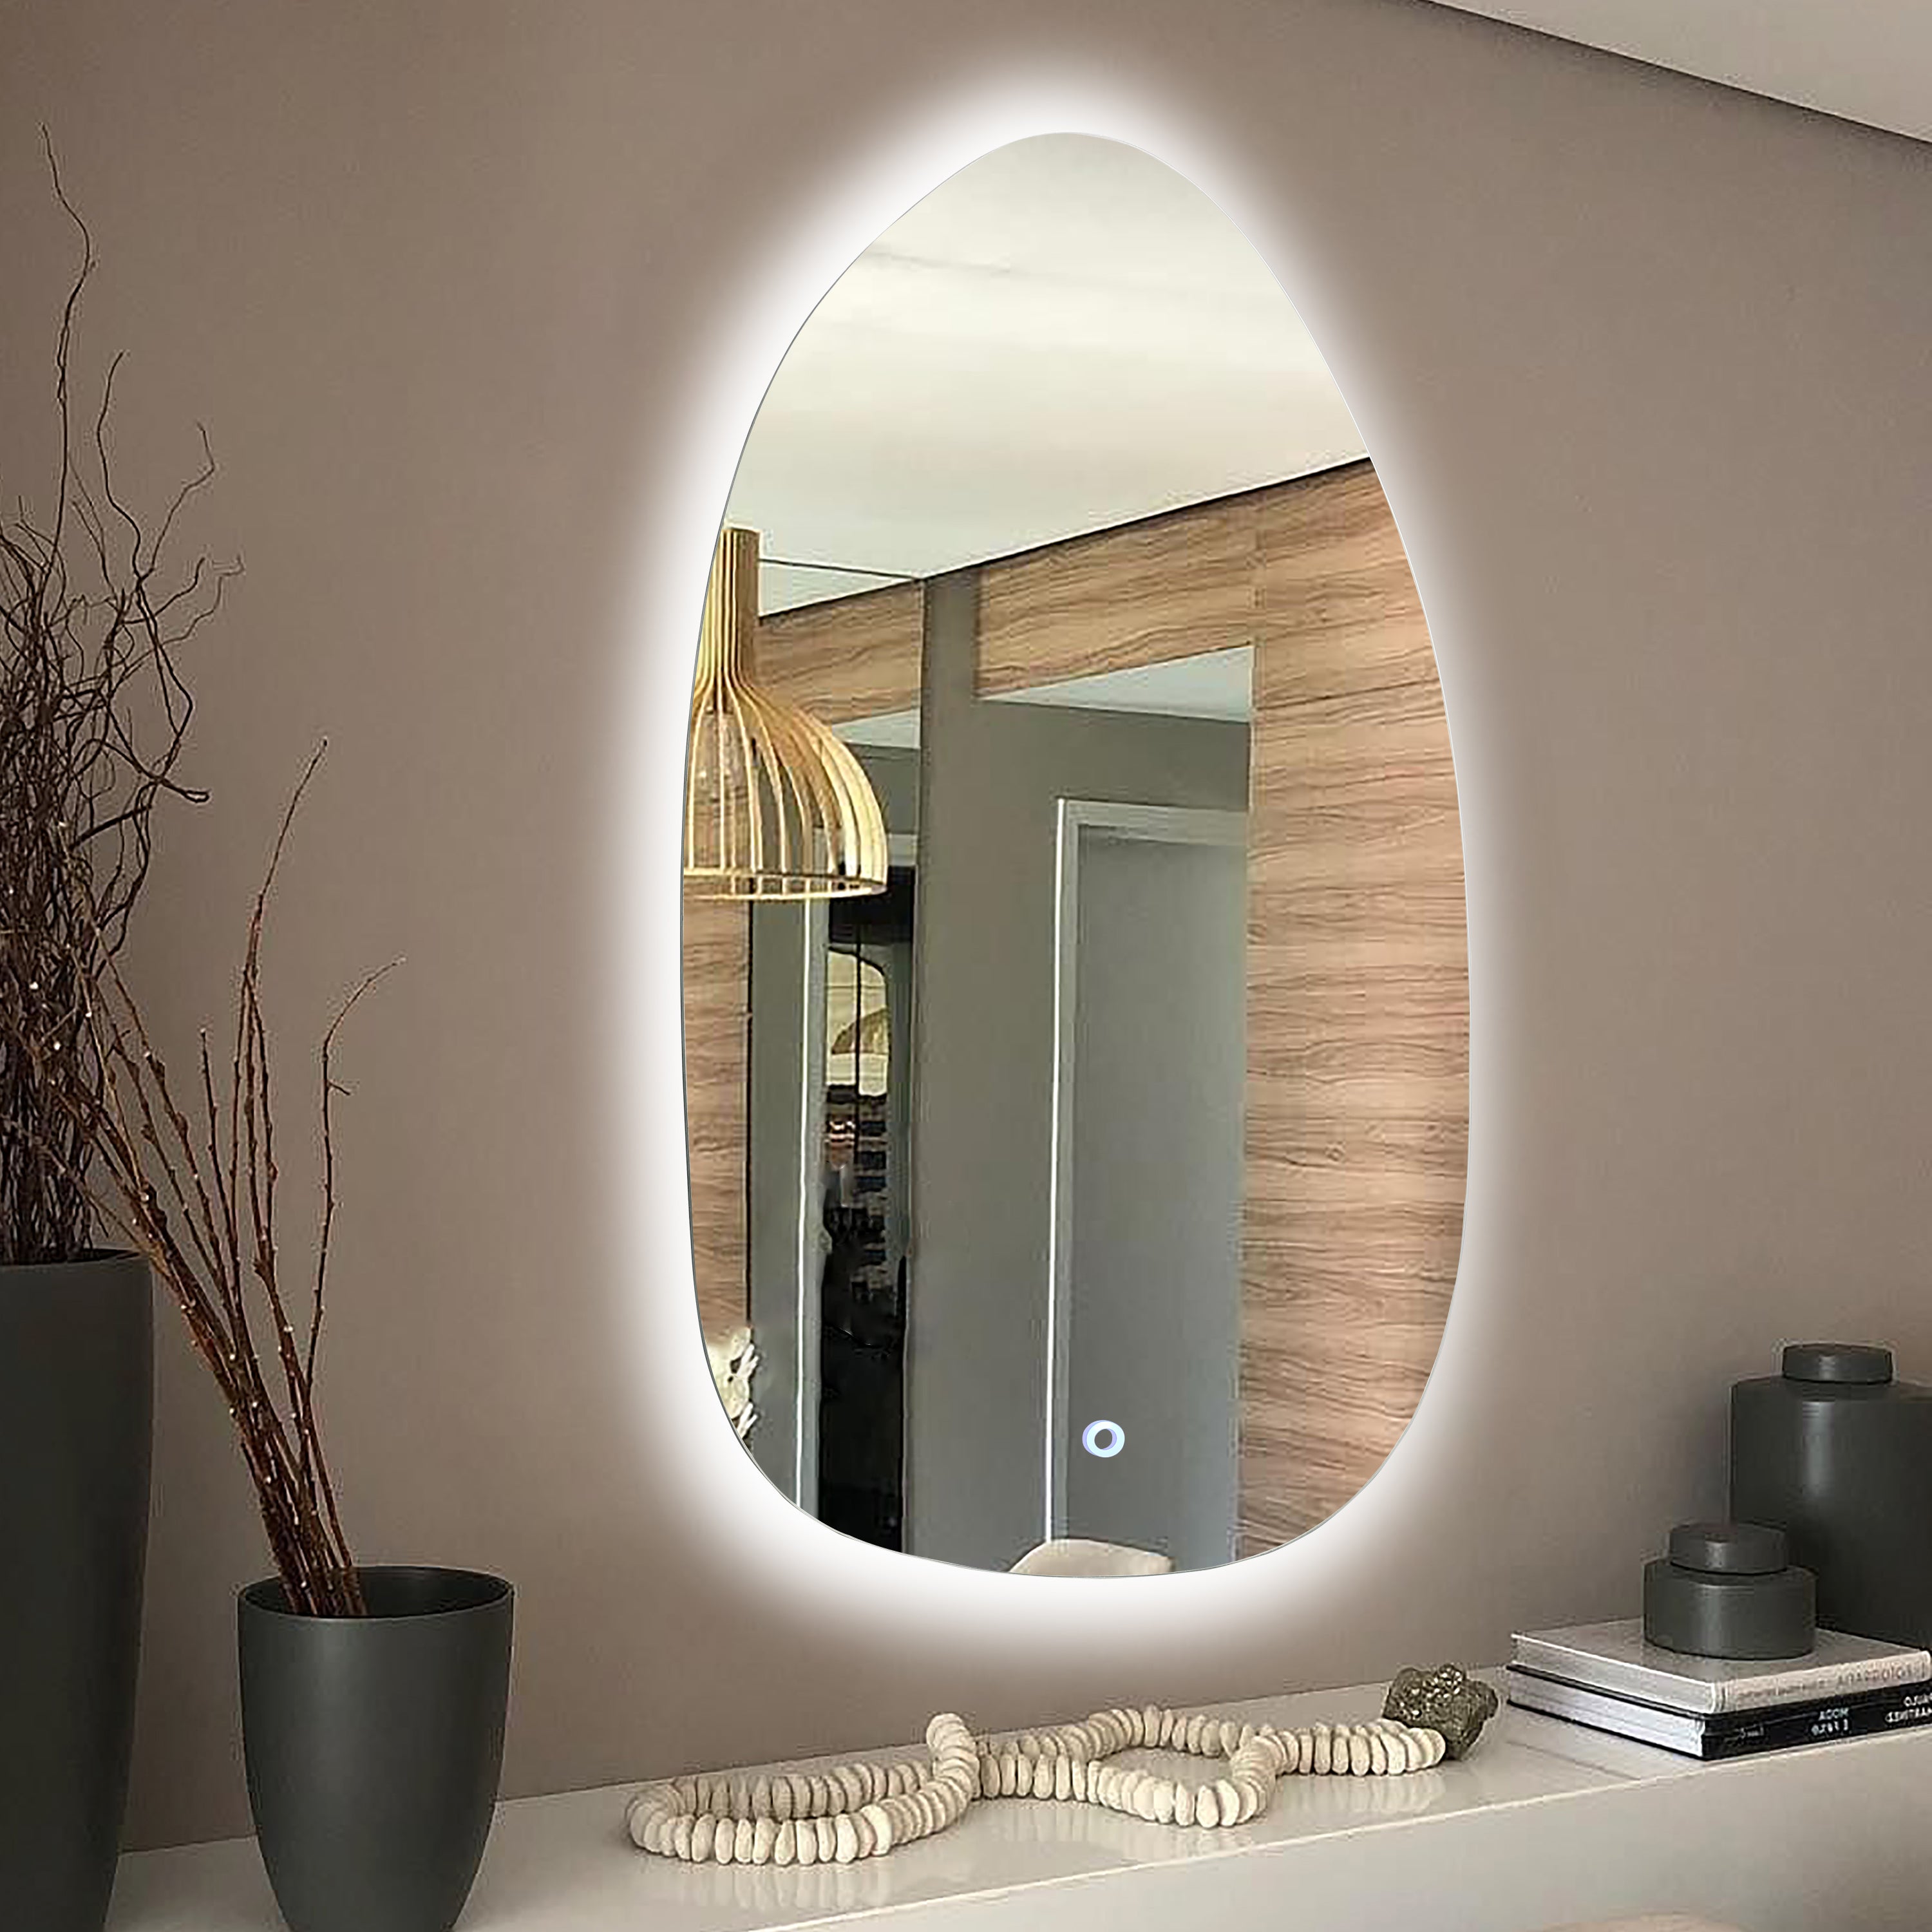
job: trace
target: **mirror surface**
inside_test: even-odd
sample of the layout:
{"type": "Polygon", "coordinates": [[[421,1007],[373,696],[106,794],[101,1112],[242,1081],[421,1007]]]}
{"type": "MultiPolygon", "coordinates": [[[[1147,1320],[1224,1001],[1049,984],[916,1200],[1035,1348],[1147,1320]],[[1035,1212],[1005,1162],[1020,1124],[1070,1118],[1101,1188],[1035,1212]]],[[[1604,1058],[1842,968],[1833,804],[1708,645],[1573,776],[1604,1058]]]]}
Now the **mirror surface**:
{"type": "Polygon", "coordinates": [[[714,1373],[746,1448],[780,1492],[833,1528],[884,1546],[979,1567],[1116,1574],[1212,1567],[1282,1543],[1328,1515],[1372,1474],[1408,1420],[1433,1358],[1456,1267],[1466,1143],[1467,988],[1460,824],[1435,661],[1399,537],[1338,389],[1293,308],[1244,238],[1190,184],[1137,150],[1071,135],[1024,141],[985,157],[922,202],[856,261],[803,327],[766,395],[725,514],[761,547],[748,674],[764,693],[830,726],[855,754],[880,807],[890,858],[882,891],[750,904],[686,892],[686,1053],[695,1278],[714,1373]]]}

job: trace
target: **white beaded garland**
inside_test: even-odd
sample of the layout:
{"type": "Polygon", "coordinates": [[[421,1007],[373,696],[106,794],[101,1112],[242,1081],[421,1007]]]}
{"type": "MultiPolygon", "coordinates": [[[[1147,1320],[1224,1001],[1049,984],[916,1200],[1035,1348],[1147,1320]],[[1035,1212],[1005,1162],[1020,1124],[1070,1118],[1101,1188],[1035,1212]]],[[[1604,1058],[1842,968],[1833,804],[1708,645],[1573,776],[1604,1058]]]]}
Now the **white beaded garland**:
{"type": "Polygon", "coordinates": [[[778,1865],[852,1863],[946,1828],[962,1814],[981,1786],[980,1755],[974,1736],[959,1718],[941,1713],[926,1728],[930,1768],[907,1763],[846,1765],[824,1773],[748,1777],[706,1774],[646,1786],[627,1807],[626,1823],[633,1842],[647,1852],[692,1862],[778,1865]]]}
{"type": "Polygon", "coordinates": [[[1216,1828],[1246,1823],[1268,1808],[1276,1780],[1284,1775],[1400,1776],[1433,1767],[1447,1753],[1441,1733],[1381,1718],[1364,1725],[1313,1725],[1287,1730],[1152,1706],[1112,1708],[1048,1730],[979,1738],[955,1714],[935,1715],[925,1733],[930,1765],[855,1763],[814,1774],[706,1774],[645,1786],[628,1803],[626,1821],[632,1841],[646,1852],[693,1862],[778,1865],[854,1863],[948,1828],[976,1799],[1017,1797],[1093,1804],[1150,1822],[1216,1828]],[[1136,1746],[1226,1761],[1223,1774],[1196,1785],[1106,1762],[1136,1746]]]}

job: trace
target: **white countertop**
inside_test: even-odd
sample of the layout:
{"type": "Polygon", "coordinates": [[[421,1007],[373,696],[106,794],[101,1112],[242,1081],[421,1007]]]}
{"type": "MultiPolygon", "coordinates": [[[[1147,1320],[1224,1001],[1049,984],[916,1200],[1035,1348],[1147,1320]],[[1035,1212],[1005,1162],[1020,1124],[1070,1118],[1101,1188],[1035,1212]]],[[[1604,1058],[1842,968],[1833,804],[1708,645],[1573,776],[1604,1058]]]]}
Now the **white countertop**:
{"type": "MultiPolygon", "coordinates": [[[[1615,1911],[1696,1908],[1762,1932],[1789,1927],[1922,1926],[1932,1886],[1932,1819],[1916,1795],[1932,1784],[1932,1730],[1708,1765],[1506,1708],[1468,1760],[1400,1778],[1285,1778],[1267,1814],[1226,1832],[1155,1826],[1084,1806],[1031,1800],[980,1801],[953,1829],[879,1860],[802,1868],[691,1866],[637,1852],[622,1830],[626,1785],[502,1804],[462,1932],[744,1932],[886,1916],[928,1928],[1037,1924],[1051,1911],[1055,1927],[1190,1924],[1204,1909],[1216,1927],[1278,1923],[1289,1898],[1302,1925],[1317,1909],[1345,1915],[1355,1932],[1382,1925],[1505,1932],[1615,1911]]],[[[274,1932],[280,1923],[251,1839],[131,1855],[122,1860],[108,1932],[274,1932]]],[[[1226,1705],[1228,1714],[1289,1724],[1364,1719],[1379,1711],[1379,1686],[1226,1705]]]]}

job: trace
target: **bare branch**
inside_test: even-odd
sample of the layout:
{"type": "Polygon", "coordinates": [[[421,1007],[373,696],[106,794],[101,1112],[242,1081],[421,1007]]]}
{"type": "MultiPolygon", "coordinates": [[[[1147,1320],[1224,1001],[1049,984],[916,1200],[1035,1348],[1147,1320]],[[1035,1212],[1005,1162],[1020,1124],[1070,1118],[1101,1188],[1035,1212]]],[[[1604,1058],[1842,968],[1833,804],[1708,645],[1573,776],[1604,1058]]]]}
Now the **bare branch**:
{"type": "MultiPolygon", "coordinates": [[[[289,801],[250,914],[230,1078],[219,1079],[206,1033],[192,1077],[178,1088],[118,962],[153,856],[154,811],[161,799],[203,800],[178,770],[195,706],[174,653],[218,611],[238,566],[171,556],[186,507],[215,477],[214,457],[204,428],[200,462],[152,522],[116,486],[111,431],[119,354],[109,363],[93,418],[91,452],[78,454],[70,375],[82,294],[96,264],[92,235],[65,194],[50,137],[45,142],[55,197],[80,234],[82,260],[68,290],[54,345],[54,386],[59,445],[50,502],[0,512],[0,1262],[72,1258],[109,1229],[148,1258],[229,1408],[272,1558],[296,1607],[322,1614],[358,1613],[363,1599],[316,1427],[314,1394],[326,1258],[319,1252],[305,1338],[298,1341],[278,1280],[276,1159],[269,1046],[260,1000],[262,927],[293,820],[322,753],[318,748],[289,801]]],[[[323,1039],[325,1141],[330,1141],[328,1056],[342,1018],[374,975],[338,1012],[323,1039]]],[[[325,1148],[322,1249],[334,1212],[333,1146],[325,1148]]]]}

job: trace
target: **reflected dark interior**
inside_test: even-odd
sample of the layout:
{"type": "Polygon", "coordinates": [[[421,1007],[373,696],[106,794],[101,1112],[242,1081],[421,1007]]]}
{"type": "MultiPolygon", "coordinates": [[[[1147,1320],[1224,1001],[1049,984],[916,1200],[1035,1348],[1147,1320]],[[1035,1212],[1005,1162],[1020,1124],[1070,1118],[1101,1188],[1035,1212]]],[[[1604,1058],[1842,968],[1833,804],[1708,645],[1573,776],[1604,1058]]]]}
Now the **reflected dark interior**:
{"type": "Polygon", "coordinates": [[[835,902],[829,912],[829,952],[855,962],[857,1008],[842,1028],[829,1013],[824,1113],[824,1228],[830,1245],[822,1274],[818,1488],[820,1520],[846,1534],[892,1550],[904,1548],[904,1402],[908,1267],[904,1240],[909,1177],[910,1055],[885,1027],[887,1012],[909,994],[916,887],[910,868],[895,868],[886,893],[835,902]],[[861,1068],[887,1068],[884,1080],[861,1068]]]}

